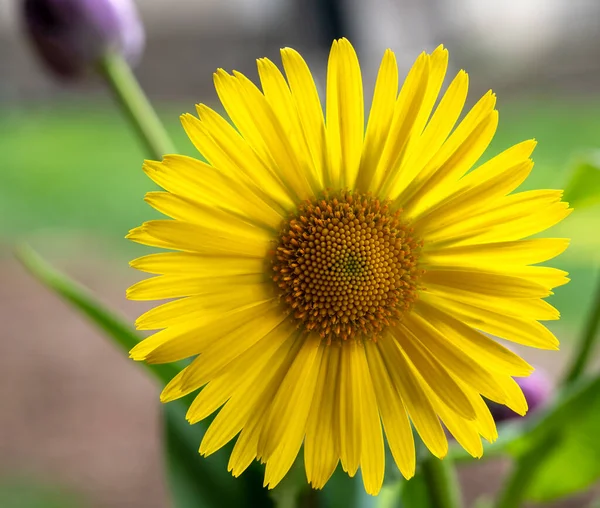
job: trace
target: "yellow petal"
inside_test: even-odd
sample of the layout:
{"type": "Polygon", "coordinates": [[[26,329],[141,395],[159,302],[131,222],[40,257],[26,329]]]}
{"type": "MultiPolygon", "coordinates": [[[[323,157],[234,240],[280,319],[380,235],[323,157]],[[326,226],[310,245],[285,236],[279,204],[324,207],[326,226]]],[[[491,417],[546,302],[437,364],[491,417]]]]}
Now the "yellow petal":
{"type": "Polygon", "coordinates": [[[284,77],[275,64],[266,58],[257,59],[258,71],[264,95],[284,129],[286,134],[292,145],[296,156],[301,163],[309,178],[309,182],[314,193],[318,192],[322,186],[322,175],[314,165],[307,142],[304,135],[300,118],[289,87],[284,77]]]}
{"type": "Polygon", "coordinates": [[[279,175],[285,175],[286,180],[292,187],[297,200],[307,199],[313,195],[307,176],[294,152],[292,145],[286,135],[283,127],[264,96],[256,86],[243,75],[234,71],[234,76],[229,75],[220,69],[215,73],[214,82],[220,99],[229,115],[242,134],[264,163],[279,175]]]}
{"type": "Polygon", "coordinates": [[[334,40],[330,50],[327,68],[326,87],[326,142],[328,159],[327,168],[324,179],[326,187],[340,188],[342,166],[340,123],[341,109],[339,104],[338,87],[343,85],[338,84],[339,54],[339,40],[334,40]]]}
{"type": "Polygon", "coordinates": [[[318,374],[323,347],[319,336],[309,335],[305,340],[270,406],[268,413],[264,415],[265,421],[259,442],[259,453],[262,458],[269,461],[275,449],[281,445],[286,450],[276,463],[274,477],[278,477],[277,471],[287,462],[288,455],[291,451],[286,440],[302,440],[304,433],[318,374]]]}
{"type": "Polygon", "coordinates": [[[233,257],[219,258],[213,258],[193,253],[181,252],[162,252],[141,257],[130,262],[130,266],[144,272],[155,274],[189,274],[209,276],[214,277],[216,272],[221,276],[229,276],[260,273],[264,272],[264,261],[254,258],[237,258],[233,257]]]}
{"type": "Polygon", "coordinates": [[[503,403],[519,415],[524,416],[528,410],[528,403],[520,387],[516,381],[510,377],[495,373],[493,374],[497,378],[497,382],[502,384],[504,390],[507,395],[506,399],[503,403]]]}
{"type": "MultiPolygon", "coordinates": [[[[364,127],[364,102],[361,72],[357,56],[352,46],[347,39],[342,38],[334,42],[331,53],[328,68],[327,99],[327,128],[328,149],[336,156],[332,161],[334,174],[339,174],[339,188],[353,188],[355,181],[362,151],[364,127]]],[[[331,182],[336,182],[334,177],[331,182]]]]}
{"type": "Polygon", "coordinates": [[[289,188],[284,180],[258,157],[243,137],[223,118],[213,110],[200,103],[197,107],[197,112],[200,120],[189,114],[181,116],[182,124],[188,136],[194,145],[211,164],[221,172],[230,180],[244,185],[248,190],[244,198],[259,207],[269,206],[276,211],[289,210],[294,206],[290,196],[294,196],[293,189],[289,188]]]}
{"type": "Polygon", "coordinates": [[[229,311],[255,303],[263,301],[273,296],[272,289],[267,285],[262,284],[254,285],[236,285],[236,290],[232,293],[231,286],[222,285],[216,287],[206,284],[201,294],[165,303],[154,308],[141,315],[136,321],[136,327],[140,330],[151,330],[164,328],[192,319],[201,318],[206,320],[218,317],[229,311]]]}
{"type": "Polygon", "coordinates": [[[478,294],[454,288],[453,289],[428,287],[423,291],[435,295],[450,301],[468,305],[498,313],[519,318],[526,315],[530,320],[556,320],[560,318],[560,313],[551,305],[547,302],[541,299],[531,298],[525,299],[521,298],[517,299],[513,299],[489,296],[483,298],[478,294]]]}
{"type": "Polygon", "coordinates": [[[191,424],[202,420],[211,414],[227,401],[238,389],[247,389],[248,385],[253,383],[259,373],[270,361],[274,353],[293,332],[295,325],[292,319],[287,319],[264,337],[231,362],[223,373],[212,379],[200,392],[189,407],[186,417],[191,424]]]}
{"type": "MultiPolygon", "coordinates": [[[[456,320],[449,320],[450,315],[468,325],[477,329],[504,339],[531,347],[543,349],[557,350],[559,345],[558,340],[544,325],[533,320],[525,313],[518,317],[502,313],[500,309],[496,312],[487,309],[435,295],[424,294],[424,301],[429,303],[445,312],[444,316],[434,311],[431,307],[419,306],[419,311],[430,320],[443,321],[454,330],[460,326],[463,336],[467,333],[462,326],[458,325],[456,320]]],[[[528,375],[528,373],[519,373],[515,372],[511,375],[528,375]]]]}
{"type": "Polygon", "coordinates": [[[379,189],[390,173],[395,173],[402,160],[405,149],[420,111],[427,89],[430,67],[430,56],[423,52],[415,62],[403,84],[395,105],[393,117],[388,135],[371,184],[371,190],[380,191],[381,195],[385,195],[385,189],[379,189]]]}
{"type": "Polygon", "coordinates": [[[422,149],[419,142],[425,126],[430,117],[434,105],[437,100],[441,87],[445,77],[448,63],[448,51],[440,44],[429,57],[429,61],[427,81],[423,96],[418,107],[418,114],[414,117],[414,121],[401,154],[395,165],[395,169],[387,173],[385,180],[382,184],[381,191],[382,195],[389,195],[390,189],[396,186],[396,181],[404,176],[400,174],[403,170],[404,161],[411,159],[412,153],[414,148],[422,149]]]}
{"type": "Polygon", "coordinates": [[[445,270],[429,270],[422,276],[422,283],[427,287],[440,287],[446,290],[456,289],[466,291],[484,296],[493,296],[509,298],[543,298],[550,295],[551,291],[541,284],[515,276],[506,275],[499,273],[493,273],[479,272],[467,269],[445,270]]]}
{"type": "Polygon", "coordinates": [[[307,65],[298,52],[289,48],[283,48],[281,52],[281,57],[292,96],[313,163],[316,174],[321,175],[321,180],[325,182],[325,178],[327,173],[326,140],[323,112],[315,84],[307,65]]]}
{"type": "Polygon", "coordinates": [[[508,194],[518,187],[530,173],[534,163],[530,160],[526,160],[512,166],[508,166],[496,176],[491,176],[478,185],[473,186],[469,188],[461,186],[446,198],[439,203],[435,207],[428,210],[413,222],[413,226],[420,236],[425,237],[431,232],[453,223],[460,219],[473,213],[480,207],[482,202],[488,202],[508,194]]]}
{"type": "Polygon", "coordinates": [[[424,258],[426,262],[434,265],[473,266],[485,266],[496,265],[501,262],[503,266],[517,265],[527,265],[539,263],[549,260],[562,253],[568,246],[571,240],[560,238],[539,238],[528,240],[520,240],[505,242],[486,243],[427,250],[424,258]]]}
{"type": "MultiPolygon", "coordinates": [[[[249,415],[237,440],[231,455],[228,466],[228,470],[232,472],[233,476],[237,477],[245,470],[258,455],[258,444],[262,427],[264,423],[264,415],[268,409],[281,381],[286,373],[282,371],[280,376],[275,376],[267,386],[264,392],[255,404],[254,409],[249,415]]],[[[286,369],[294,358],[291,356],[297,352],[296,346],[300,347],[301,341],[297,340],[291,350],[287,348],[289,352],[287,360],[283,360],[286,369]]],[[[269,362],[270,364],[264,368],[272,370],[278,367],[277,363],[269,362]]],[[[274,361],[279,361],[275,357],[274,361]]]]}
{"type": "Polygon", "coordinates": [[[354,476],[359,467],[361,454],[361,419],[360,392],[361,388],[357,374],[358,366],[358,348],[362,347],[355,340],[343,344],[341,348],[340,377],[338,385],[339,393],[339,437],[340,459],[342,467],[350,476],[354,476]]]}
{"type": "Polygon", "coordinates": [[[528,160],[533,152],[537,144],[537,140],[531,139],[516,144],[500,153],[467,174],[459,181],[459,188],[469,189],[478,185],[505,172],[507,168],[521,162],[528,160]]]}
{"type": "Polygon", "coordinates": [[[127,238],[142,244],[176,250],[194,252],[209,255],[229,255],[265,258],[272,236],[264,230],[250,226],[244,229],[227,228],[226,230],[213,228],[187,222],[166,220],[152,220],[131,231],[127,238]]]}
{"type": "MultiPolygon", "coordinates": [[[[498,112],[494,110],[480,120],[465,137],[461,142],[451,153],[447,153],[443,145],[439,153],[443,154],[435,157],[431,163],[431,176],[423,181],[422,185],[411,196],[405,196],[402,201],[403,207],[407,214],[417,215],[423,210],[443,200],[452,192],[454,183],[470,169],[486,150],[494,135],[498,124],[498,112]]],[[[453,136],[459,131],[460,125],[446,143],[452,146],[453,136]]],[[[424,173],[429,172],[426,167],[424,173]]]]}
{"type": "Polygon", "coordinates": [[[475,419],[475,412],[468,398],[443,366],[421,343],[407,327],[399,326],[391,331],[400,346],[432,391],[451,409],[463,418],[471,420],[475,419]]]}
{"type": "Polygon", "coordinates": [[[394,175],[390,175],[389,188],[388,194],[391,199],[395,199],[400,195],[436,154],[447,138],[459,117],[466,99],[468,88],[468,76],[464,71],[460,71],[449,86],[423,132],[415,142],[409,156],[403,159],[402,163],[394,175]]]}
{"type": "Polygon", "coordinates": [[[235,224],[239,227],[244,227],[245,223],[241,221],[233,214],[216,209],[203,203],[195,202],[190,199],[168,192],[156,191],[145,193],[144,201],[161,213],[171,218],[187,222],[198,223],[202,224],[206,221],[221,225],[230,223],[235,224]]]}
{"type": "MultiPolygon", "coordinates": [[[[209,205],[216,210],[223,209],[249,222],[265,225],[270,228],[276,228],[285,214],[283,210],[273,208],[253,193],[250,188],[236,179],[230,178],[213,167],[194,158],[178,155],[164,156],[163,162],[145,161],[143,168],[145,173],[156,183],[166,190],[191,201],[209,205]]],[[[186,122],[187,117],[181,119],[186,122]]]]}
{"type": "Polygon", "coordinates": [[[180,337],[184,340],[189,339],[191,341],[197,330],[203,326],[207,326],[215,320],[209,318],[201,320],[187,320],[183,322],[179,322],[168,328],[155,333],[141,341],[129,351],[129,356],[136,361],[142,361],[146,359],[148,355],[158,347],[167,342],[180,337]]]}
{"type": "Polygon", "coordinates": [[[483,446],[477,428],[475,421],[469,421],[462,418],[450,410],[443,400],[438,397],[432,392],[430,395],[435,409],[442,421],[449,431],[463,448],[473,457],[480,458],[483,454],[483,446]]]}
{"type": "MultiPolygon", "coordinates": [[[[275,353],[271,361],[261,370],[254,383],[242,390],[238,390],[234,395],[223,407],[218,413],[206,432],[200,446],[200,454],[205,455],[210,455],[227,443],[244,427],[249,418],[255,419],[256,426],[264,422],[263,413],[268,406],[288,371],[297,353],[302,342],[296,332],[293,336],[289,337],[275,353]]],[[[251,432],[250,437],[255,437],[251,432]]]]}
{"type": "Polygon", "coordinates": [[[458,351],[462,351],[480,364],[491,370],[502,372],[515,376],[527,376],[533,372],[533,367],[517,355],[494,340],[472,329],[467,323],[471,324],[471,320],[456,319],[461,315],[450,302],[446,303],[444,300],[425,293],[421,300],[415,305],[414,312],[422,316],[424,320],[428,322],[446,336],[448,344],[455,346],[458,351]]]}
{"type": "MultiPolygon", "coordinates": [[[[457,265],[444,264],[438,265],[425,261],[421,266],[431,275],[426,279],[432,282],[438,273],[443,273],[444,280],[449,283],[448,275],[452,272],[456,272],[465,278],[487,280],[495,275],[511,278],[507,282],[509,285],[515,283],[515,279],[520,279],[544,288],[549,293],[554,288],[566,284],[570,279],[567,278],[568,272],[554,268],[538,266],[506,266],[502,264],[488,264],[484,266],[464,266],[464,263],[457,265]]],[[[501,291],[504,296],[513,297],[520,297],[516,294],[508,295],[501,291]]],[[[541,297],[547,296],[540,293],[536,296],[541,297]]],[[[466,288],[463,284],[462,288],[466,288]]],[[[530,295],[534,297],[537,295],[530,295]]]]}
{"type": "Polygon", "coordinates": [[[205,311],[199,303],[203,301],[202,297],[187,297],[176,300],[154,307],[137,318],[135,325],[138,330],[157,330],[193,319],[201,316],[205,311]]]}
{"type": "Polygon", "coordinates": [[[386,335],[376,342],[394,385],[407,409],[410,417],[416,429],[426,446],[435,456],[442,458],[447,454],[448,446],[446,437],[434,410],[418,378],[418,374],[411,365],[402,351],[398,348],[395,339],[390,335],[386,335]]]}
{"type": "Polygon", "coordinates": [[[142,301],[147,300],[157,300],[205,294],[216,293],[221,286],[231,289],[237,286],[249,285],[258,288],[262,287],[262,294],[268,297],[272,297],[272,285],[265,281],[264,274],[249,274],[226,277],[214,277],[198,275],[169,274],[157,276],[143,280],[131,286],[127,291],[127,299],[142,301]]]}
{"type": "Polygon", "coordinates": [[[355,374],[359,381],[360,391],[360,414],[361,422],[360,426],[362,439],[360,465],[365,491],[371,495],[378,495],[383,482],[385,466],[385,453],[379,411],[371,375],[369,371],[369,366],[366,356],[364,345],[360,344],[355,350],[357,370],[355,374]]]}
{"type": "Polygon", "coordinates": [[[414,476],[416,459],[414,440],[410,424],[405,407],[399,394],[396,390],[378,348],[373,341],[365,341],[365,348],[375,391],[378,405],[391,453],[398,467],[405,478],[409,479],[414,476]]]}
{"type": "Polygon", "coordinates": [[[187,382],[188,378],[196,379],[195,373],[196,365],[205,363],[204,357],[210,355],[215,348],[224,349],[228,341],[235,342],[219,360],[212,365],[210,369],[206,369],[205,373],[208,377],[218,366],[227,361],[244,346],[257,340],[277,325],[283,318],[282,312],[277,306],[277,302],[268,301],[256,304],[228,313],[223,314],[220,319],[213,319],[205,323],[201,321],[193,328],[194,321],[188,321],[180,325],[185,328],[183,333],[177,333],[178,326],[171,327],[155,334],[164,336],[160,344],[151,351],[146,354],[145,359],[148,363],[165,363],[177,361],[202,353],[202,359],[198,358],[191,363],[187,378],[183,379],[183,388],[193,384],[198,387],[206,383],[197,383],[187,382]],[[243,336],[243,340],[236,340],[238,336],[243,336]],[[222,323],[222,319],[227,319],[226,323],[222,323]]]}
{"type": "Polygon", "coordinates": [[[416,177],[396,199],[398,206],[415,215],[421,210],[443,199],[451,190],[455,182],[468,171],[486,149],[494,134],[497,126],[498,118],[497,112],[493,109],[495,104],[495,96],[490,92],[483,97],[469,112],[423,169],[416,177]]]}
{"type": "Polygon", "coordinates": [[[318,380],[306,427],[306,434],[304,446],[304,457],[307,479],[314,489],[322,489],[333,473],[339,460],[339,451],[335,445],[337,440],[334,436],[334,410],[336,403],[336,398],[341,347],[330,346],[326,348],[323,354],[318,380]]]}
{"type": "Polygon", "coordinates": [[[406,148],[408,157],[415,142],[422,133],[425,126],[431,115],[432,110],[437,100],[446,74],[448,63],[448,51],[440,44],[431,54],[429,60],[429,75],[427,83],[427,88],[413,128],[413,133],[406,148]]]}
{"type": "Polygon", "coordinates": [[[367,192],[370,188],[372,179],[388,135],[392,120],[398,89],[398,69],[395,54],[388,48],[384,54],[378,73],[368,122],[365,137],[359,172],[356,183],[356,189],[360,192],[367,192]]]}
{"type": "Polygon", "coordinates": [[[320,370],[323,351],[327,347],[320,337],[309,337],[306,340],[293,365],[283,382],[271,406],[271,414],[274,418],[265,422],[259,442],[259,453],[263,459],[267,458],[265,472],[264,485],[270,489],[274,488],[285,476],[293,464],[298,454],[306,432],[306,424],[320,370]],[[266,435],[269,443],[276,442],[281,431],[283,431],[278,445],[269,456],[268,451],[268,444],[264,449],[264,453],[260,453],[262,436],[266,435]],[[297,385],[303,385],[300,389],[297,385]],[[275,422],[274,426],[269,424],[275,422]]]}
{"type": "Polygon", "coordinates": [[[179,355],[195,350],[198,355],[189,367],[186,375],[182,380],[181,386],[183,390],[193,386],[198,387],[202,386],[221,373],[223,369],[227,367],[229,363],[272,332],[282,323],[286,316],[279,308],[273,308],[272,302],[248,309],[240,319],[246,316],[246,321],[241,323],[227,316],[227,325],[223,324],[220,333],[216,332],[209,341],[205,335],[200,335],[197,340],[197,344],[179,344],[167,343],[159,348],[149,357],[149,361],[162,358],[167,355],[179,355]],[[251,313],[253,308],[255,312],[251,313]]]}
{"type": "Polygon", "coordinates": [[[488,406],[477,392],[473,390],[469,387],[463,384],[466,393],[470,394],[471,401],[477,413],[477,417],[474,423],[479,434],[492,444],[498,437],[498,433],[494,419],[490,411],[488,406]]]}
{"type": "Polygon", "coordinates": [[[549,228],[570,214],[572,210],[567,203],[561,202],[562,191],[544,190],[538,190],[512,194],[488,204],[483,204],[477,213],[472,214],[457,222],[428,235],[428,243],[431,249],[435,246],[439,248],[452,245],[467,245],[491,242],[519,240],[549,228]]]}
{"type": "Polygon", "coordinates": [[[405,315],[404,326],[410,329],[414,335],[433,355],[444,359],[444,364],[448,371],[489,399],[503,403],[507,400],[507,395],[504,390],[503,385],[498,382],[493,373],[472,359],[463,352],[448,344],[446,336],[416,314],[405,315]]]}
{"type": "MultiPolygon", "coordinates": [[[[250,465],[256,458],[259,433],[257,429],[258,425],[258,419],[251,416],[244,426],[233,448],[228,464],[228,469],[234,477],[239,477],[250,465]]],[[[262,408],[256,408],[256,411],[260,411],[262,408]]]]}

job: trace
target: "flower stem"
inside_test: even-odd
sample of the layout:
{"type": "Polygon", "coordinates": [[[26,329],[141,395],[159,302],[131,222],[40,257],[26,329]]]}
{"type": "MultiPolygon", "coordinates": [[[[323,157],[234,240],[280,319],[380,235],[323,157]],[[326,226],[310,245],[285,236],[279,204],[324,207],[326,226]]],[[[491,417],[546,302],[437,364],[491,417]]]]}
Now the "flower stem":
{"type": "Polygon", "coordinates": [[[598,338],[600,323],[600,280],[596,289],[595,299],[585,326],[582,338],[579,342],[577,352],[568,373],[565,378],[564,383],[566,385],[570,384],[577,380],[583,373],[591,354],[595,340],[598,338]]]}
{"type": "Polygon", "coordinates": [[[106,80],[116,99],[140,137],[150,157],[157,160],[161,160],[163,155],[175,152],[169,136],[143,91],[128,64],[118,52],[109,52],[99,61],[99,71],[106,80]]]}
{"type": "Polygon", "coordinates": [[[432,507],[439,508],[460,508],[462,504],[460,490],[456,473],[452,460],[448,458],[441,460],[432,455],[422,462],[422,473],[426,483],[432,507]]]}

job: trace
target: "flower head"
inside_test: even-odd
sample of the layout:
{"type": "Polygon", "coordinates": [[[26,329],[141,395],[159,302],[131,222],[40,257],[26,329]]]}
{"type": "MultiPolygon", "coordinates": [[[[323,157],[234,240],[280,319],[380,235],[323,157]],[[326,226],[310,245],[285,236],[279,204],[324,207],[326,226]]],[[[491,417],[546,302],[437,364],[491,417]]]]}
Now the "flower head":
{"type": "Polygon", "coordinates": [[[297,52],[286,48],[281,51],[285,75],[268,59],[257,60],[262,91],[240,73],[220,70],[214,75],[216,89],[231,123],[203,104],[197,107],[198,116],[181,117],[186,133],[207,161],[171,154],[161,162],[147,161],[143,169],[165,192],[149,192],[145,200],[173,220],[153,220],[129,232],[130,240],[174,251],[149,255],[131,262],[139,270],[159,275],[132,285],[127,295],[136,300],[175,299],[143,314],[136,323],[140,330],[159,330],[130,351],[133,359],[159,363],[195,357],[165,388],[160,399],[168,402],[200,389],[186,416],[192,424],[219,410],[202,441],[199,452],[208,456],[238,435],[228,468],[237,477],[257,458],[266,463],[265,484],[272,489],[287,473],[303,445],[307,480],[316,488],[323,487],[339,462],[351,476],[360,468],[367,493],[377,494],[384,476],[384,433],[399,470],[409,479],[415,472],[414,428],[434,456],[444,457],[448,447],[444,426],[474,457],[483,455],[481,436],[492,442],[497,436],[494,421],[482,396],[524,415],[528,405],[513,376],[528,376],[533,368],[486,333],[534,347],[557,350],[557,339],[538,320],[558,319],[559,313],[542,299],[567,280],[563,271],[534,265],[554,257],[567,247],[567,239],[526,239],[565,218],[570,210],[557,190],[513,192],[531,172],[534,141],[524,141],[471,170],[494,136],[498,120],[494,94],[488,93],[458,122],[467,95],[468,75],[460,70],[435,107],[446,72],[448,55],[443,47],[419,56],[398,93],[398,70],[393,52],[384,52],[365,132],[362,82],[357,56],[347,39],[333,43],[328,66],[325,116],[309,68],[297,52]]]}
{"type": "Polygon", "coordinates": [[[23,16],[27,31],[36,49],[49,68],[59,75],[68,78],[73,78],[82,74],[95,65],[106,51],[119,51],[131,62],[137,60],[142,51],[144,43],[144,32],[134,3],[130,0],[25,0],[23,4],[23,16]]]}

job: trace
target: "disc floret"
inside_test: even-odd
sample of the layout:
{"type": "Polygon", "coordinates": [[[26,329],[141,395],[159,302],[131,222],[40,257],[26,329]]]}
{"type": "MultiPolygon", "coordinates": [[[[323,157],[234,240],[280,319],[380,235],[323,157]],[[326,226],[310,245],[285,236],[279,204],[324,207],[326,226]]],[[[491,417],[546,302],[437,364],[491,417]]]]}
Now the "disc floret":
{"type": "Polygon", "coordinates": [[[376,339],[385,328],[400,321],[403,312],[411,307],[417,296],[417,285],[422,271],[418,266],[418,254],[421,244],[414,236],[412,230],[401,218],[401,210],[392,210],[389,203],[372,196],[344,191],[333,195],[326,194],[322,198],[303,202],[293,216],[283,224],[273,259],[273,279],[279,288],[281,298],[306,331],[315,331],[329,342],[339,339],[369,338],[376,339]]]}

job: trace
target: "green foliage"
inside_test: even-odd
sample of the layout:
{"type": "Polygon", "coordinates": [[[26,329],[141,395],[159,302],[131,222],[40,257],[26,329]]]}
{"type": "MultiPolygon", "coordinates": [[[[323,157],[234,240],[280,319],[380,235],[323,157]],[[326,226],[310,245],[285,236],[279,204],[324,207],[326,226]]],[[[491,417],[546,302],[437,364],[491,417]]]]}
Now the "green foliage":
{"type": "Polygon", "coordinates": [[[424,475],[420,474],[416,474],[410,481],[404,483],[401,490],[400,495],[401,502],[400,507],[405,508],[419,507],[422,508],[437,508],[432,505],[428,490],[428,486],[424,475]]]}
{"type": "Polygon", "coordinates": [[[579,492],[587,488],[600,478],[600,406],[600,376],[592,379],[580,381],[575,387],[563,391],[557,401],[555,406],[536,420],[520,440],[513,444],[510,449],[515,457],[523,464],[524,476],[530,468],[528,464],[535,463],[535,470],[527,482],[526,498],[533,501],[548,501],[579,492]]]}
{"type": "Polygon", "coordinates": [[[600,152],[594,152],[586,160],[578,162],[573,169],[572,173],[565,189],[565,200],[569,202],[572,207],[579,209],[590,206],[600,204],[600,152]]]}
{"type": "Polygon", "coordinates": [[[530,483],[527,493],[527,498],[534,501],[548,501],[563,497],[583,490],[587,488],[600,478],[600,436],[598,430],[600,426],[600,404],[596,404],[592,411],[581,418],[577,417],[567,426],[567,430],[558,435],[553,450],[545,460],[530,483]]]}

